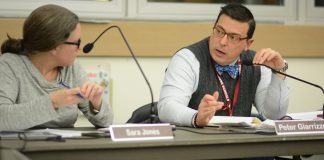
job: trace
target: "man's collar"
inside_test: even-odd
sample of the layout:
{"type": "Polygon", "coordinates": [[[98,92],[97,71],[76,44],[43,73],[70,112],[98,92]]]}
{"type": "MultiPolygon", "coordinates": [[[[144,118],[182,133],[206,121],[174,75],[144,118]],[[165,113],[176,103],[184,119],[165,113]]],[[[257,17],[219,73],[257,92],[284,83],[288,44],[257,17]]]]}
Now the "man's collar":
{"type": "Polygon", "coordinates": [[[239,59],[239,57],[238,57],[231,63],[229,64],[231,65],[235,65],[239,59]]]}

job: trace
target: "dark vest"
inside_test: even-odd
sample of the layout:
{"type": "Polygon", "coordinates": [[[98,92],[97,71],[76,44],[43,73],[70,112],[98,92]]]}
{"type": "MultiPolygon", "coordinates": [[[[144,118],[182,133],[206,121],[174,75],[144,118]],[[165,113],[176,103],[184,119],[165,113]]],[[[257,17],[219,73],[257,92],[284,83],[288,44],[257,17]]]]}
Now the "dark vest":
{"type": "MultiPolygon", "coordinates": [[[[191,99],[189,103],[189,107],[197,110],[201,100],[205,94],[212,94],[216,91],[218,91],[220,96],[219,100],[225,103],[226,101],[223,91],[217,77],[214,65],[210,55],[209,48],[209,38],[206,38],[201,41],[191,45],[187,47],[196,57],[200,64],[199,79],[198,87],[196,91],[192,95],[191,99]]],[[[250,116],[251,114],[252,105],[254,102],[255,95],[257,86],[260,80],[261,74],[260,67],[246,66],[242,65],[241,69],[240,80],[240,86],[237,103],[234,107],[233,116],[250,116]]],[[[229,97],[233,100],[235,85],[238,79],[232,79],[226,72],[220,76],[225,85],[229,97]]],[[[252,61],[255,54],[255,52],[251,51],[242,52],[240,56],[242,61],[246,59],[252,61]]],[[[215,115],[225,116],[229,116],[228,110],[218,110],[215,115]]]]}

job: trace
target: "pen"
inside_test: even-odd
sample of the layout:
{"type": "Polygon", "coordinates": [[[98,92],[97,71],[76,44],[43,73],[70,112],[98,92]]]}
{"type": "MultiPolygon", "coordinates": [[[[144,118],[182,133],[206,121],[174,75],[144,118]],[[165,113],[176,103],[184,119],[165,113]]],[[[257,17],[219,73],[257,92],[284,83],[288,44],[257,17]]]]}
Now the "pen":
{"type": "Polygon", "coordinates": [[[94,131],[96,132],[87,132],[81,133],[81,136],[96,137],[96,138],[105,137],[110,137],[110,134],[105,132],[98,132],[94,131]]]}
{"type": "MultiPolygon", "coordinates": [[[[72,88],[71,87],[65,83],[63,82],[59,82],[60,85],[68,89],[72,88]]],[[[79,93],[77,94],[76,95],[82,99],[84,99],[84,97],[79,93]]]]}

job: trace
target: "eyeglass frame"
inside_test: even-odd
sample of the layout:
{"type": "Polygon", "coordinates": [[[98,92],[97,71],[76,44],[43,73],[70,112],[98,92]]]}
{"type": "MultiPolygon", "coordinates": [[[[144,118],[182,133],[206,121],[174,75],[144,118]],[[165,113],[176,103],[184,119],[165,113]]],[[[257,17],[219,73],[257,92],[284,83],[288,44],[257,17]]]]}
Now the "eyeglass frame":
{"type": "Polygon", "coordinates": [[[226,34],[227,36],[227,40],[233,44],[238,44],[240,41],[245,40],[250,38],[247,36],[243,38],[242,39],[241,35],[234,33],[227,33],[223,28],[216,26],[214,26],[213,29],[213,35],[214,35],[218,38],[223,38],[226,34]],[[230,37],[234,38],[236,38],[232,36],[237,36],[238,40],[237,41],[232,39],[230,39],[230,37]],[[216,31],[218,31],[222,33],[224,35],[219,36],[221,35],[217,35],[216,31]],[[218,30],[219,29],[221,30],[218,30]]]}
{"type": "Polygon", "coordinates": [[[79,48],[81,43],[81,39],[80,39],[76,42],[71,42],[67,41],[63,42],[63,44],[74,45],[75,45],[79,48]]]}

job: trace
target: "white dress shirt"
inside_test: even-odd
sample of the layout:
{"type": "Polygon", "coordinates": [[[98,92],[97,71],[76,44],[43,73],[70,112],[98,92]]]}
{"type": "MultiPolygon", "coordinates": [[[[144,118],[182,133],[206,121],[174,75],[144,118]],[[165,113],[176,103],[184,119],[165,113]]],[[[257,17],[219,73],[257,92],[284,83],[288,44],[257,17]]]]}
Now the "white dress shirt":
{"type": "MultiPolygon", "coordinates": [[[[193,53],[188,49],[182,49],[174,55],[169,64],[165,77],[161,91],[158,106],[158,113],[161,121],[183,126],[192,126],[192,119],[197,110],[188,107],[189,102],[193,93],[197,90],[199,79],[200,64],[193,53]]],[[[287,82],[279,78],[274,74],[268,68],[261,66],[261,78],[256,90],[255,101],[255,106],[259,114],[265,118],[274,119],[278,119],[285,115],[287,111],[289,102],[287,82]]]]}

